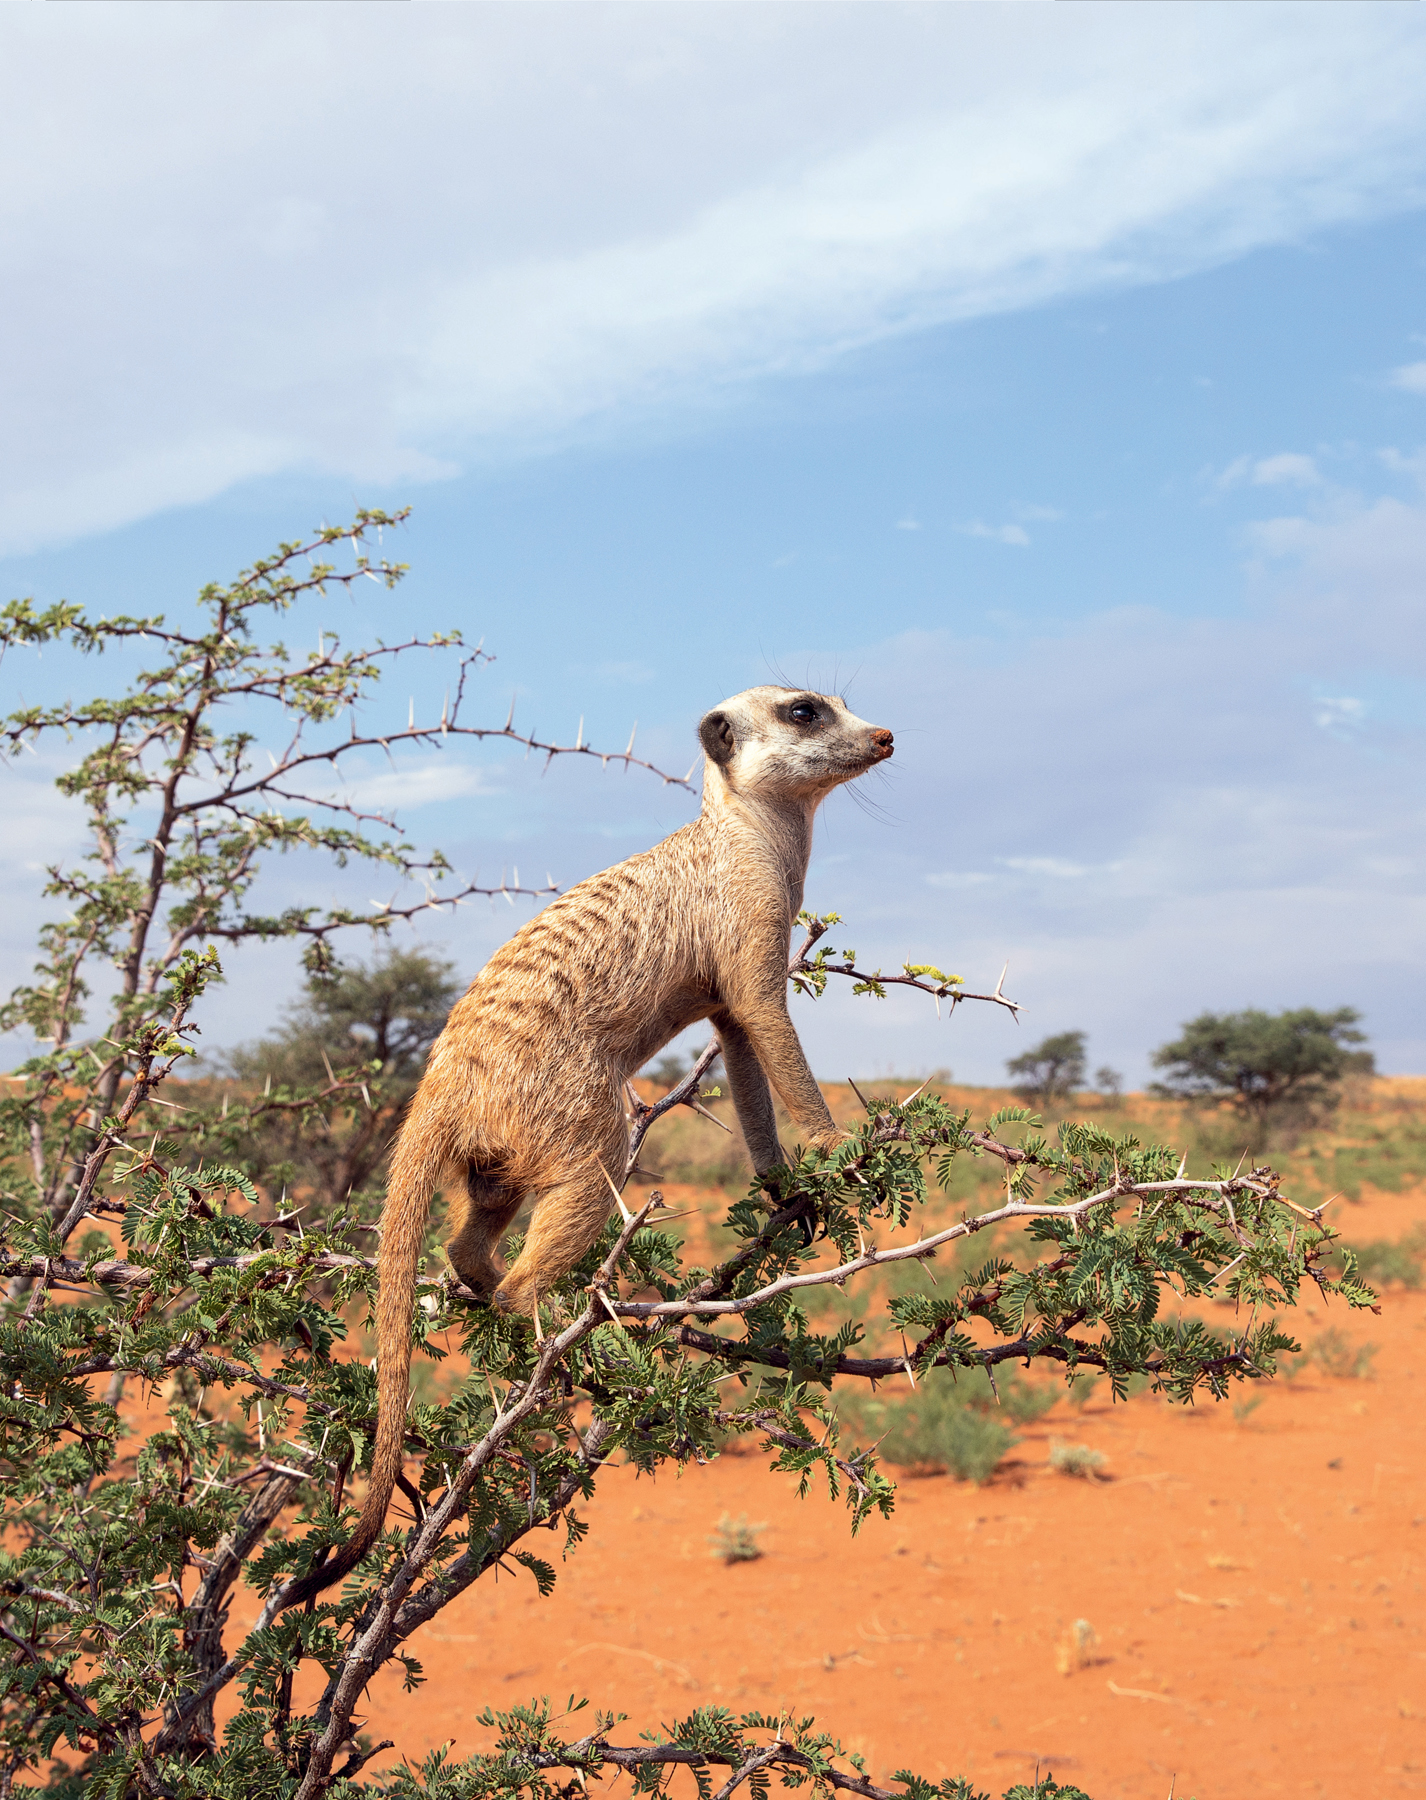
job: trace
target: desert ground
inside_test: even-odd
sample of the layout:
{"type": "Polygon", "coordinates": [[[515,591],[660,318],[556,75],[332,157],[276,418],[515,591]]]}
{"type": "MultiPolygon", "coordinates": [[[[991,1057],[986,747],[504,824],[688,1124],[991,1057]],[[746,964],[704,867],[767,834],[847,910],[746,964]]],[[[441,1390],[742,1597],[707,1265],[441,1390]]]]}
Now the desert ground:
{"type": "MultiPolygon", "coordinates": [[[[1105,1383],[1081,1406],[1066,1398],[1029,1426],[984,1487],[948,1478],[903,1478],[893,1519],[871,1518],[852,1539],[844,1507],[816,1491],[806,1499],[753,1448],[655,1480],[613,1470],[584,1514],[591,1534],[543,1601],[524,1571],[477,1584],[412,1645],[427,1679],[409,1695],[394,1668],[373,1681],[362,1728],[370,1740],[394,1737],[411,1761],[448,1742],[457,1758],[491,1741],[480,1711],[546,1695],[628,1715],[611,1736],[630,1743],[701,1706],[815,1717],[884,1784],[905,1767],[936,1780],[962,1774],[993,1795],[1048,1770],[1100,1800],[1235,1800],[1254,1794],[1362,1796],[1426,1792],[1426,1442],[1426,1289],[1384,1286],[1378,1316],[1308,1297],[1287,1319],[1306,1350],[1323,1343],[1331,1354],[1300,1359],[1294,1373],[1227,1402],[1175,1407],[1146,1394],[1112,1405],[1105,1383]],[[760,1525],[758,1559],[726,1565],[709,1542],[724,1517],[760,1525]],[[1095,1474],[1074,1479],[1051,1468],[1054,1441],[1087,1445],[1104,1456],[1095,1474]]],[[[1361,1180],[1336,1213],[1348,1241],[1402,1240],[1426,1221],[1426,1188],[1409,1178],[1390,1191],[1361,1180]]],[[[686,1184],[667,1184],[669,1203],[711,1221],[727,1197],[686,1184]]],[[[1295,1153],[1306,1173],[1321,1145],[1295,1153]]],[[[1426,1100],[1426,1081],[1400,1090],[1426,1100]]]]}

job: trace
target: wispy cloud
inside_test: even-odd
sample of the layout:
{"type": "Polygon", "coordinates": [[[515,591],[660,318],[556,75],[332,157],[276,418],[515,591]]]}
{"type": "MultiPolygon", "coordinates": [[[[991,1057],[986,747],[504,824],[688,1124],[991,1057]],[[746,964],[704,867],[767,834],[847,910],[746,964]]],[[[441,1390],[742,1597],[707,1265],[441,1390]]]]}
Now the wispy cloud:
{"type": "Polygon", "coordinates": [[[339,798],[363,810],[399,814],[458,799],[489,795],[499,790],[499,783],[490,773],[450,756],[438,756],[423,760],[406,762],[396,769],[353,771],[343,786],[329,790],[330,797],[339,798]]]}
{"type": "Polygon", "coordinates": [[[1426,360],[1400,366],[1391,373],[1391,385],[1410,393],[1426,396],[1426,360]]]}
{"type": "Polygon", "coordinates": [[[1360,732],[1366,720],[1366,704],[1359,697],[1318,695],[1313,702],[1313,717],[1319,727],[1338,737],[1350,737],[1360,732]]]}
{"type": "Polygon", "coordinates": [[[977,871],[956,872],[952,871],[936,871],[925,874],[924,879],[927,884],[933,887],[950,890],[966,889],[986,885],[995,879],[989,872],[977,871]]]}
{"type": "Polygon", "coordinates": [[[1308,488],[1322,485],[1323,478],[1313,457],[1302,453],[1283,452],[1261,458],[1239,457],[1227,466],[1217,478],[1218,486],[1226,488],[1247,484],[1255,486],[1292,486],[1308,488]]]}
{"type": "Polygon", "coordinates": [[[1012,523],[999,526],[990,526],[978,520],[957,524],[952,528],[962,535],[989,540],[1015,547],[1027,547],[1030,542],[1029,536],[1022,526],[1012,523]]]}
{"type": "Polygon", "coordinates": [[[510,8],[5,9],[0,17],[8,351],[0,378],[0,549],[14,550],[121,523],[267,473],[324,469],[365,481],[437,479],[471,457],[507,459],[591,430],[634,430],[651,415],[727,402],[739,383],[781,378],[889,337],[1101,288],[1169,278],[1324,225],[1415,205],[1426,173],[1426,41],[1409,9],[1274,9],[847,8],[568,8],[556,12],[510,8]]]}
{"type": "Polygon", "coordinates": [[[1035,876],[1045,876],[1059,881],[1080,879],[1090,872],[1089,866],[1062,858],[1041,856],[1037,857],[1014,856],[999,859],[1004,866],[1019,873],[1035,876]]]}

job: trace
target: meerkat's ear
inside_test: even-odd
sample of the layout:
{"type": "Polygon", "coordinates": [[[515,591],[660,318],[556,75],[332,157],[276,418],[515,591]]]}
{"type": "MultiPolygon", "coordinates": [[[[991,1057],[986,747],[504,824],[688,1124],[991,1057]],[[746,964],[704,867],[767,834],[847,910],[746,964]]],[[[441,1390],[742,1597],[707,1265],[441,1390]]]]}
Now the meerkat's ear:
{"type": "Polygon", "coordinates": [[[732,723],[723,712],[715,710],[705,715],[699,726],[700,741],[708,757],[716,764],[724,766],[731,760],[735,747],[735,736],[732,723]]]}

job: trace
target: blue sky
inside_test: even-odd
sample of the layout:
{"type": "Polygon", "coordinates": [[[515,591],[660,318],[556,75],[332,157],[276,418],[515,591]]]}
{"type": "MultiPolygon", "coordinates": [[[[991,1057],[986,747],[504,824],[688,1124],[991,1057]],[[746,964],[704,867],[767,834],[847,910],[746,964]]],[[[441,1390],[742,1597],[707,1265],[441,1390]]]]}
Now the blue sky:
{"type": "MultiPolygon", "coordinates": [[[[867,813],[838,795],[822,822],[807,897],[840,910],[862,961],[934,960],[988,987],[1007,958],[1025,1022],[967,1008],[943,1022],[913,997],[795,1003],[814,1066],[825,1076],[947,1067],[978,1081],[1047,1030],[1087,1029],[1092,1057],[1143,1080],[1149,1051],[1203,1007],[1359,1005],[1384,1068],[1421,1071],[1423,641],[1426,553],[1426,41],[1418,9],[1387,6],[1039,6],[391,6],[9,9],[3,65],[9,337],[0,461],[0,587],[104,609],[182,607],[201,582],[356,504],[411,505],[402,624],[461,628],[493,649],[488,711],[620,747],[636,718],[646,753],[685,769],[702,709],[769,674],[846,688],[856,711],[896,730],[898,752],[867,813]]],[[[694,802],[643,777],[451,753],[410,773],[405,826],[467,869],[577,879],[681,824],[694,802]]],[[[26,963],[40,865],[76,844],[45,785],[53,770],[29,760],[6,773],[13,833],[0,961],[14,979],[26,963]]],[[[213,1042],[258,1032],[289,964],[272,950],[227,988],[209,1027],[213,1042]]],[[[525,912],[473,909],[427,933],[471,972],[525,912]]],[[[5,704],[98,672],[8,660],[5,704]]],[[[374,599],[311,624],[390,633],[390,603],[374,599]]],[[[310,889],[313,871],[276,867],[274,885],[310,889]]]]}

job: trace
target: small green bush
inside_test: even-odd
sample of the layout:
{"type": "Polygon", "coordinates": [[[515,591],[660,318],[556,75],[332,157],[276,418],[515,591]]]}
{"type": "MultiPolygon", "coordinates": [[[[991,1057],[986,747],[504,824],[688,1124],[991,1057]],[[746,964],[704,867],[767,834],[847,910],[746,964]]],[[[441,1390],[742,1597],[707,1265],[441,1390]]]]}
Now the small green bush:
{"type": "Polygon", "coordinates": [[[1106,1459],[1103,1453],[1085,1445],[1072,1444],[1059,1440],[1052,1440],[1049,1458],[1051,1466],[1056,1472],[1073,1478],[1088,1479],[1094,1476],[1103,1465],[1106,1459]]]}
{"type": "Polygon", "coordinates": [[[1341,1379],[1370,1379],[1377,1346],[1371,1343],[1356,1344],[1338,1327],[1329,1327],[1309,1346],[1304,1360],[1318,1365],[1326,1375],[1341,1379]]]}
{"type": "Polygon", "coordinates": [[[963,1403],[995,1414],[998,1410],[1017,1426],[1031,1424],[1051,1409],[1064,1392],[1061,1385],[1027,1381],[1012,1364],[996,1371],[994,1388],[985,1370],[979,1368],[960,1374],[956,1392],[963,1403]]]}
{"type": "Polygon", "coordinates": [[[966,1400],[957,1385],[941,1370],[922,1378],[916,1393],[901,1397],[864,1400],[843,1410],[861,1432],[880,1441],[880,1453],[891,1463],[908,1470],[944,1470],[960,1480],[970,1480],[979,1485],[989,1480],[1003,1456],[1020,1440],[982,1404],[966,1400]]]}
{"type": "Polygon", "coordinates": [[[1401,1285],[1413,1289],[1422,1286],[1423,1266],[1426,1262],[1426,1227],[1418,1227],[1399,1240],[1376,1240],[1352,1246],[1356,1259],[1357,1274],[1373,1286],[1401,1285]]]}
{"type": "Polygon", "coordinates": [[[766,1523],[751,1524],[744,1513],[735,1521],[730,1514],[725,1513],[708,1540],[714,1554],[726,1564],[758,1560],[764,1553],[758,1542],[759,1535],[767,1529],[766,1523]]]}

